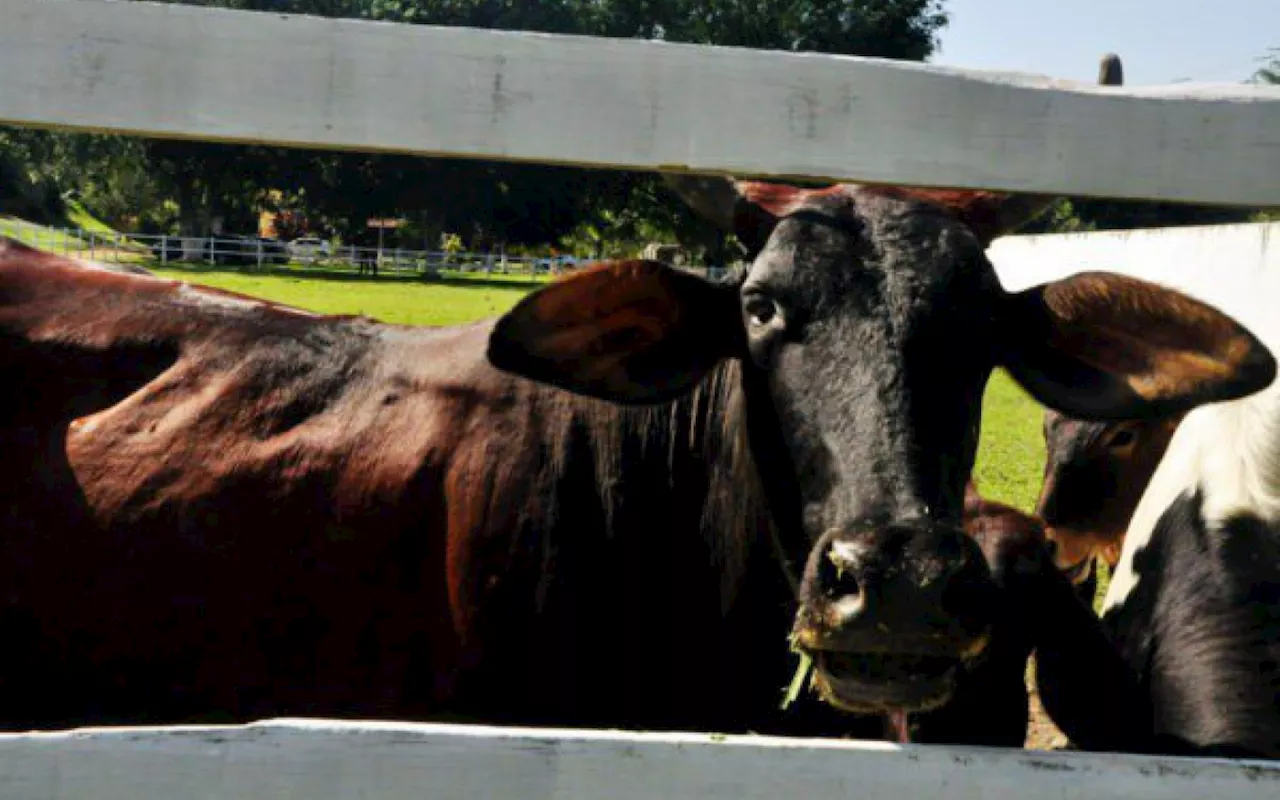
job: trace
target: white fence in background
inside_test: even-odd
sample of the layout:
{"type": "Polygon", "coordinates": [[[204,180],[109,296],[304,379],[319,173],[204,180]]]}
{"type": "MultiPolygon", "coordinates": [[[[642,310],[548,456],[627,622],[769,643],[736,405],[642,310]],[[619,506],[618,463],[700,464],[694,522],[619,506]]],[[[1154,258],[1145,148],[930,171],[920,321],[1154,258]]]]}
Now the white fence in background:
{"type": "Polygon", "coordinates": [[[997,239],[987,252],[1006,291],[1016,291],[1080,272],[1098,270],[1116,272],[1162,284],[1190,294],[1232,315],[1280,353],[1280,222],[1253,223],[1065,234],[1014,236],[997,239]]]}
{"type": "MultiPolygon", "coordinates": [[[[817,178],[1127,198],[1280,206],[1280,90],[1246,86],[1094,87],[1046,79],[855,58],[306,18],[181,6],[77,0],[5,0],[0,29],[0,123],[222,141],[515,160],[591,166],[817,178]]],[[[1280,766],[1259,763],[707,736],[699,735],[522,731],[469,727],[279,722],[244,727],[132,729],[0,736],[0,797],[16,800],[281,800],[527,797],[536,800],[664,798],[960,800],[970,798],[1274,798],[1280,790],[1280,766]]],[[[1003,242],[992,250],[1005,275],[1019,269],[1026,252],[1002,255],[1003,242]]]]}
{"type": "Polygon", "coordinates": [[[80,229],[16,226],[3,234],[39,249],[110,263],[140,262],[145,266],[177,264],[240,267],[252,270],[288,265],[325,267],[354,270],[359,273],[377,273],[434,275],[451,272],[538,276],[561,274],[592,260],[570,256],[519,256],[496,252],[445,251],[385,247],[381,248],[342,245],[326,246],[323,250],[313,247],[295,247],[292,243],[252,236],[183,237],[168,235],[125,234],[96,232],[80,229]]]}

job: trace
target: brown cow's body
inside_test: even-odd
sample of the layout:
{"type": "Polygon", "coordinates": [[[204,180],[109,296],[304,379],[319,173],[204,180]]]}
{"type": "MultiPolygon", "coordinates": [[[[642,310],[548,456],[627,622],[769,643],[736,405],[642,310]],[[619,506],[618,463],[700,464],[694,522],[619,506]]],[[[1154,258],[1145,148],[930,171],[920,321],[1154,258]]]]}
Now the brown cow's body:
{"type": "Polygon", "coordinates": [[[0,580],[6,600],[0,620],[7,642],[0,716],[19,726],[123,719],[168,721],[214,715],[237,719],[288,713],[409,717],[451,711],[521,719],[696,727],[737,720],[744,727],[775,706],[790,667],[785,642],[791,590],[771,563],[767,590],[740,591],[754,555],[745,541],[709,541],[700,522],[706,487],[688,466],[705,458],[724,465],[716,491],[727,491],[733,467],[720,431],[698,429],[714,396],[660,410],[625,410],[497,373],[483,361],[488,325],[436,331],[316,317],[178,284],[101,275],[20,254],[1,261],[4,332],[29,336],[40,348],[40,364],[2,366],[18,379],[0,437],[6,473],[0,483],[0,580]],[[719,661],[726,680],[704,681],[698,673],[719,661]],[[770,652],[752,652],[771,622],[770,652]],[[484,687],[483,696],[465,697],[469,680],[484,687]]]}

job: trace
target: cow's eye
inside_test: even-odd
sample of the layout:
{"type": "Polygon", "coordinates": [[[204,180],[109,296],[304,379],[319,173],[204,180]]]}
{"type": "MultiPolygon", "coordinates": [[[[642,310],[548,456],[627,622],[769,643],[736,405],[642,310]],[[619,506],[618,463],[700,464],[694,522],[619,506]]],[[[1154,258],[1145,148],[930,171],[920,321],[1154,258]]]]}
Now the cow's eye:
{"type": "Polygon", "coordinates": [[[1122,429],[1113,436],[1107,446],[1112,449],[1123,449],[1134,443],[1136,439],[1136,435],[1131,431],[1126,429],[1122,429]]]}
{"type": "Polygon", "coordinates": [[[778,316],[778,307],[776,302],[771,298],[762,294],[752,294],[744,297],[743,307],[749,323],[754,327],[765,327],[774,324],[778,316]]]}

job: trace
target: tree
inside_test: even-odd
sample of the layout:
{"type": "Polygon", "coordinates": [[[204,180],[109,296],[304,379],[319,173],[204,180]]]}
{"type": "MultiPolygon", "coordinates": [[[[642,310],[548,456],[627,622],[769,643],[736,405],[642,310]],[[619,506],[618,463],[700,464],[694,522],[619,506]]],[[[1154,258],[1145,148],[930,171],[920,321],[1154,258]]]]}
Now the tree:
{"type": "Polygon", "coordinates": [[[844,2],[763,0],[754,3],[737,0],[673,0],[667,3],[646,4],[655,10],[663,38],[676,41],[770,49],[822,52],[924,61],[937,47],[937,34],[948,22],[940,0],[848,0],[844,2]]]}
{"type": "MultiPolygon", "coordinates": [[[[414,233],[429,236],[429,229],[459,232],[469,242],[528,244],[555,241],[574,231],[593,231],[597,238],[672,236],[715,259],[726,259],[724,238],[666,194],[652,174],[578,170],[540,166],[382,156],[324,156],[324,167],[312,172],[305,190],[310,215],[328,216],[336,228],[355,238],[364,217],[398,213],[423,222],[414,233]]],[[[599,0],[590,3],[548,0],[368,0],[359,10],[360,16],[387,21],[671,40],[782,49],[807,49],[920,59],[934,50],[937,32],[946,21],[939,0],[906,0],[847,2],[729,2],[701,0],[599,0]]],[[[275,3],[249,0],[239,6],[307,12],[308,0],[275,3]]]]}
{"type": "Polygon", "coordinates": [[[49,145],[48,139],[42,132],[19,129],[0,129],[0,212],[48,224],[59,222],[66,211],[58,184],[52,170],[45,167],[49,145]]]}

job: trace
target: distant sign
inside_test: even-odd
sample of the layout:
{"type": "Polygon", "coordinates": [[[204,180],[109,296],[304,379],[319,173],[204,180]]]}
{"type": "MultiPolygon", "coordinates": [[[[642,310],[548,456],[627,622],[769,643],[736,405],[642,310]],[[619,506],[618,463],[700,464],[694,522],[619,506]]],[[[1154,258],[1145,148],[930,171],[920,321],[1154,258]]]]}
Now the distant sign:
{"type": "Polygon", "coordinates": [[[366,224],[368,228],[383,229],[395,229],[400,227],[404,224],[404,220],[394,219],[369,219],[366,224]]]}

